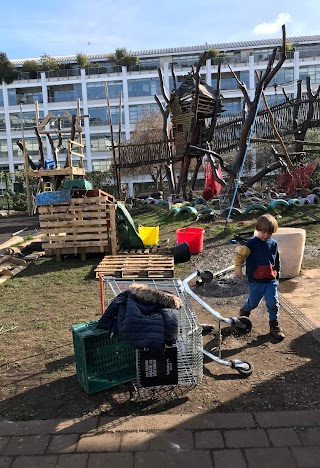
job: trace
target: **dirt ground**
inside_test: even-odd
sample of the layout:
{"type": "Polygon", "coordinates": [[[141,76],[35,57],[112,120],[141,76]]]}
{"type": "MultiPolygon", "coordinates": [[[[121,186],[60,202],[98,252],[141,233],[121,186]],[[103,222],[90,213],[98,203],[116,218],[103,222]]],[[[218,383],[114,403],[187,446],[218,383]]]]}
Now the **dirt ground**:
{"type": "MultiPolygon", "coordinates": [[[[138,415],[156,413],[192,413],[266,411],[313,409],[319,407],[320,368],[319,356],[320,344],[311,332],[304,329],[289,309],[281,308],[281,324],[286,334],[286,339],[280,343],[275,342],[268,333],[268,317],[264,304],[252,313],[253,330],[247,335],[240,334],[228,326],[222,326],[222,359],[246,359],[253,364],[254,370],[251,376],[245,378],[235,371],[204,357],[204,375],[201,383],[193,387],[183,387],[135,390],[131,382],[89,396],[76,380],[72,341],[62,343],[59,352],[59,358],[51,359],[58,349],[48,351],[45,355],[40,352],[24,359],[20,359],[19,350],[20,343],[16,342],[16,356],[12,355],[0,368],[0,420],[19,420],[75,417],[102,413],[115,416],[138,415]]],[[[239,281],[229,274],[215,279],[211,284],[197,286],[193,280],[192,288],[203,300],[224,316],[231,317],[237,314],[246,297],[247,287],[245,279],[239,281]]],[[[218,271],[230,265],[235,251],[239,246],[224,240],[217,243],[206,242],[203,253],[192,257],[190,262],[177,266],[176,273],[182,277],[198,268],[218,271]]],[[[214,329],[203,337],[203,346],[210,352],[216,352],[218,332],[218,323],[213,316],[196,303],[191,302],[200,322],[214,325],[214,329]]],[[[306,249],[306,255],[319,255],[319,250],[306,249]]],[[[279,287],[287,289],[284,280],[279,287]]]]}

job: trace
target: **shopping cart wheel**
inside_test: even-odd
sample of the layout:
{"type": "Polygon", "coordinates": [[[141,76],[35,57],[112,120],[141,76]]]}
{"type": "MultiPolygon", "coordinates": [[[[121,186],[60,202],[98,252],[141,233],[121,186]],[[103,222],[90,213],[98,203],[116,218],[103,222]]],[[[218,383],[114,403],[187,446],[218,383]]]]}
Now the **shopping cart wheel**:
{"type": "Polygon", "coordinates": [[[248,376],[252,374],[253,370],[253,364],[248,361],[242,361],[241,364],[236,364],[234,368],[242,375],[244,376],[248,376]]]}
{"type": "Polygon", "coordinates": [[[241,316],[235,324],[235,327],[242,330],[243,332],[247,333],[251,331],[252,327],[252,323],[250,319],[244,316],[241,316]]]}

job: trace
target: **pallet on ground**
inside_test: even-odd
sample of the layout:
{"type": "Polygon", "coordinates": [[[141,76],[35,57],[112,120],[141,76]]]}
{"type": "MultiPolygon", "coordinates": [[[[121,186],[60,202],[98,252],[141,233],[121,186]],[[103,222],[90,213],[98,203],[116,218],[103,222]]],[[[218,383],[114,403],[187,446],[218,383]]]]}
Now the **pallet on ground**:
{"type": "Polygon", "coordinates": [[[121,278],[170,278],[174,277],[174,261],[173,256],[158,255],[154,254],[150,255],[146,254],[125,255],[110,256],[105,256],[95,270],[97,279],[100,275],[121,278]]]}
{"type": "Polygon", "coordinates": [[[16,258],[10,255],[4,255],[0,256],[0,285],[4,282],[9,278],[15,276],[22,271],[27,268],[28,264],[26,263],[28,262],[23,259],[16,258]]]}

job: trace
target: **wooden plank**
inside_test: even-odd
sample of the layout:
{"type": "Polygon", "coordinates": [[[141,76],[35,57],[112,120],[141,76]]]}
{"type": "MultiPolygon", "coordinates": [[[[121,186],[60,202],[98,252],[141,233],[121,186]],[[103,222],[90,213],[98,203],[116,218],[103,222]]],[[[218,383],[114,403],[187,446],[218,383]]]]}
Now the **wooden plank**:
{"type": "Polygon", "coordinates": [[[116,255],[117,251],[117,233],[116,212],[116,207],[115,205],[111,205],[109,206],[110,214],[110,247],[111,255],[116,255]]]}
{"type": "Polygon", "coordinates": [[[75,167],[71,167],[56,169],[46,170],[40,169],[42,170],[29,170],[24,172],[25,175],[31,177],[41,177],[46,176],[53,177],[59,175],[85,175],[85,169],[74,166],[75,167]]]}
{"type": "Polygon", "coordinates": [[[51,243],[43,243],[42,246],[45,250],[48,249],[57,249],[73,247],[85,247],[96,246],[100,246],[104,247],[106,245],[105,240],[95,240],[91,241],[83,241],[80,243],[76,243],[68,241],[69,242],[65,242],[57,243],[59,242],[51,243]]]}
{"type": "Polygon", "coordinates": [[[85,229],[90,228],[94,229],[95,227],[98,229],[107,227],[106,218],[94,218],[90,219],[80,219],[68,220],[64,222],[56,221],[41,222],[41,232],[45,232],[48,228],[49,231],[57,228],[60,229],[60,233],[63,229],[73,228],[74,229],[81,228],[85,229]]]}
{"type": "Polygon", "coordinates": [[[95,235],[97,234],[101,235],[103,234],[107,236],[108,238],[108,227],[109,226],[106,225],[102,226],[87,226],[89,227],[80,226],[78,229],[75,225],[74,227],[70,226],[71,227],[61,226],[60,228],[48,229],[43,229],[41,226],[41,232],[46,236],[50,236],[50,235],[54,236],[61,235],[73,235],[86,234],[90,232],[95,235]]]}

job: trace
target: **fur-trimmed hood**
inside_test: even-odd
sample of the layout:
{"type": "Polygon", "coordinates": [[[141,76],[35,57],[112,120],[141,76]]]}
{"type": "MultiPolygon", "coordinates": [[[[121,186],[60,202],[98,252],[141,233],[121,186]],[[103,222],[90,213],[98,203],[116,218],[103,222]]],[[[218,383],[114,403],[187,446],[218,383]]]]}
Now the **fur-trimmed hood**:
{"type": "Polygon", "coordinates": [[[171,293],[162,291],[148,286],[142,283],[134,283],[129,286],[128,290],[137,300],[146,302],[154,304],[159,304],[164,307],[173,309],[177,309],[181,308],[183,303],[181,299],[171,293]]]}

